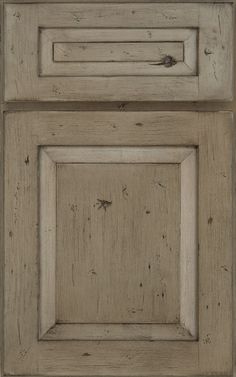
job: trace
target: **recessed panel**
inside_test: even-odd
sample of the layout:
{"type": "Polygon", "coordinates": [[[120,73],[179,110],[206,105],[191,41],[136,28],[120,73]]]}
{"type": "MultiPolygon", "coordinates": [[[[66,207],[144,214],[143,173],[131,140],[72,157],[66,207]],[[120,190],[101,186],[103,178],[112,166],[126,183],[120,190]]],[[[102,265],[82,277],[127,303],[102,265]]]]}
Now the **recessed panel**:
{"type": "Polygon", "coordinates": [[[197,72],[197,48],[198,30],[187,28],[176,29],[170,28],[165,29],[161,28],[137,28],[133,29],[123,28],[94,28],[81,29],[69,28],[65,29],[45,28],[40,29],[39,48],[39,70],[40,76],[75,76],[79,77],[88,76],[99,77],[122,76],[160,76],[187,75],[194,76],[197,72]]]}
{"type": "Polygon", "coordinates": [[[75,147],[40,147],[40,246],[41,278],[40,301],[40,339],[58,339],[101,340],[106,339],[147,340],[192,340],[196,338],[198,329],[196,315],[197,241],[197,149],[193,147],[75,147]]]}
{"type": "Polygon", "coordinates": [[[129,61],[133,62],[138,61],[146,61],[153,62],[163,59],[165,55],[174,54],[176,61],[183,61],[184,47],[183,42],[136,42],[118,42],[120,41],[112,42],[101,42],[57,42],[53,44],[53,58],[55,62],[64,61],[101,62],[99,61],[110,62],[121,61],[125,62],[129,61]]]}
{"type": "Polygon", "coordinates": [[[90,164],[57,164],[57,217],[56,286],[57,304],[56,317],[58,322],[70,323],[180,323],[180,283],[179,279],[180,255],[180,164],[90,164]]]}

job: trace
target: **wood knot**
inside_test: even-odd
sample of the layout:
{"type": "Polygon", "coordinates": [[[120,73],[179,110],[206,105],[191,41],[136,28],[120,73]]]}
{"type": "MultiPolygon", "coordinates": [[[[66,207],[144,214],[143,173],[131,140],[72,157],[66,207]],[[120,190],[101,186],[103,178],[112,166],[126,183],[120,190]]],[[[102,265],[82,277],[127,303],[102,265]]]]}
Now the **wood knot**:
{"type": "Polygon", "coordinates": [[[176,60],[171,56],[170,55],[166,55],[162,60],[163,65],[167,68],[172,67],[172,66],[177,64],[176,60]]]}
{"type": "Polygon", "coordinates": [[[177,61],[172,56],[168,55],[167,55],[163,57],[160,62],[156,63],[150,63],[150,65],[161,66],[165,66],[163,67],[169,68],[177,64],[177,61]]]}

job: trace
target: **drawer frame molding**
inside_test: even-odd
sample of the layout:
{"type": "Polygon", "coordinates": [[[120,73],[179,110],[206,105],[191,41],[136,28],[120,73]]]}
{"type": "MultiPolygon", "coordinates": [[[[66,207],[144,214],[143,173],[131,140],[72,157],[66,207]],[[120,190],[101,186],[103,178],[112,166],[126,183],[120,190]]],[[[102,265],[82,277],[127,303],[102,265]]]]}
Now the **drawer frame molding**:
{"type": "MultiPolygon", "coordinates": [[[[119,101],[183,101],[228,100],[232,98],[232,81],[233,42],[232,33],[233,25],[231,4],[195,3],[191,4],[185,3],[170,4],[156,3],[125,3],[121,6],[117,3],[94,4],[90,3],[58,4],[6,4],[5,9],[5,100],[10,101],[119,101]],[[108,30],[119,40],[116,34],[118,29],[121,41],[125,39],[124,33],[127,28],[129,35],[137,34],[138,28],[140,37],[152,41],[152,34],[159,33],[164,41],[173,38],[173,34],[189,33],[195,35],[194,30],[198,31],[198,42],[192,37],[185,42],[185,53],[184,62],[165,67],[159,59],[155,63],[139,62],[133,63],[134,69],[132,73],[131,62],[53,62],[52,42],[79,41],[81,35],[95,41],[99,38],[105,42],[108,30]],[[55,39],[59,35],[59,40],[55,39]]],[[[88,54],[87,45],[83,45],[84,55],[88,54]]],[[[117,45],[112,51],[116,54],[117,45]]],[[[183,36],[179,35],[180,41],[183,41],[183,36]]],[[[106,46],[104,53],[109,54],[106,46]]],[[[140,51],[141,56],[146,55],[140,51]]]]}

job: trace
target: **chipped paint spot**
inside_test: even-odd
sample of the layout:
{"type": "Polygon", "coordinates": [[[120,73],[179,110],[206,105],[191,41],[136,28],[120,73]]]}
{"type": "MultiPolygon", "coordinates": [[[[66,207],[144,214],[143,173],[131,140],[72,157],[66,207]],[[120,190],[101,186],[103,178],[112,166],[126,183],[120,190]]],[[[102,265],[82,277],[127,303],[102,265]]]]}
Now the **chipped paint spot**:
{"type": "Polygon", "coordinates": [[[27,166],[29,163],[29,156],[28,154],[24,161],[27,166]]]}
{"type": "Polygon", "coordinates": [[[96,271],[93,269],[92,269],[88,272],[92,275],[97,275],[96,271]]]}
{"type": "Polygon", "coordinates": [[[78,15],[77,14],[73,14],[73,18],[75,22],[79,23],[80,21],[80,19],[78,15]]]}
{"type": "Polygon", "coordinates": [[[15,12],[14,11],[13,16],[19,20],[21,19],[21,15],[20,12],[15,12]]]}
{"type": "Polygon", "coordinates": [[[122,189],[122,194],[124,199],[127,200],[127,199],[129,195],[127,190],[127,186],[123,186],[122,189]]]}
{"type": "Polygon", "coordinates": [[[204,51],[204,53],[206,56],[214,54],[213,53],[210,49],[206,48],[205,48],[204,51]]]}
{"type": "Polygon", "coordinates": [[[75,204],[71,204],[70,206],[70,210],[75,213],[76,212],[78,211],[78,206],[75,204]]]}
{"type": "Polygon", "coordinates": [[[73,286],[75,286],[74,273],[74,264],[72,264],[72,275],[71,273],[72,282],[73,286]]]}
{"type": "Polygon", "coordinates": [[[210,226],[213,222],[213,219],[214,218],[210,217],[208,219],[208,223],[210,226]]]}
{"type": "Polygon", "coordinates": [[[210,334],[207,334],[205,338],[203,339],[203,343],[206,344],[211,344],[211,339],[210,334]]]}
{"type": "Polygon", "coordinates": [[[119,108],[120,111],[125,111],[126,104],[125,103],[121,103],[118,108],[119,108]]]}
{"type": "Polygon", "coordinates": [[[226,265],[222,265],[221,268],[222,269],[227,272],[229,272],[229,271],[226,265]]]}
{"type": "Polygon", "coordinates": [[[101,199],[97,199],[98,203],[97,201],[98,210],[99,209],[103,208],[106,213],[106,209],[112,205],[112,201],[109,201],[101,199]]]}

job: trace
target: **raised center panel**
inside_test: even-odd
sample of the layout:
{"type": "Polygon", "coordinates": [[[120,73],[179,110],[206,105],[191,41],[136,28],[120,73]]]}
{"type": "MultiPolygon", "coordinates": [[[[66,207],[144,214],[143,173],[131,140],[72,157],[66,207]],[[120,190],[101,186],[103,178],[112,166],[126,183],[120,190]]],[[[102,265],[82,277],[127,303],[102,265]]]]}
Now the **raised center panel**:
{"type": "Polygon", "coordinates": [[[78,339],[115,339],[123,337],[127,339],[192,339],[197,337],[196,306],[197,248],[197,210],[196,206],[197,194],[197,148],[191,147],[43,147],[40,151],[40,213],[41,267],[42,279],[40,297],[41,307],[40,330],[42,339],[60,339],[72,337],[78,339]],[[70,324],[75,329],[72,336],[70,324]]]}
{"type": "Polygon", "coordinates": [[[179,300],[180,204],[180,170],[177,164],[92,164],[58,164],[57,169],[57,261],[56,277],[57,297],[57,318],[58,322],[107,323],[178,323],[180,316],[179,300]]]}

